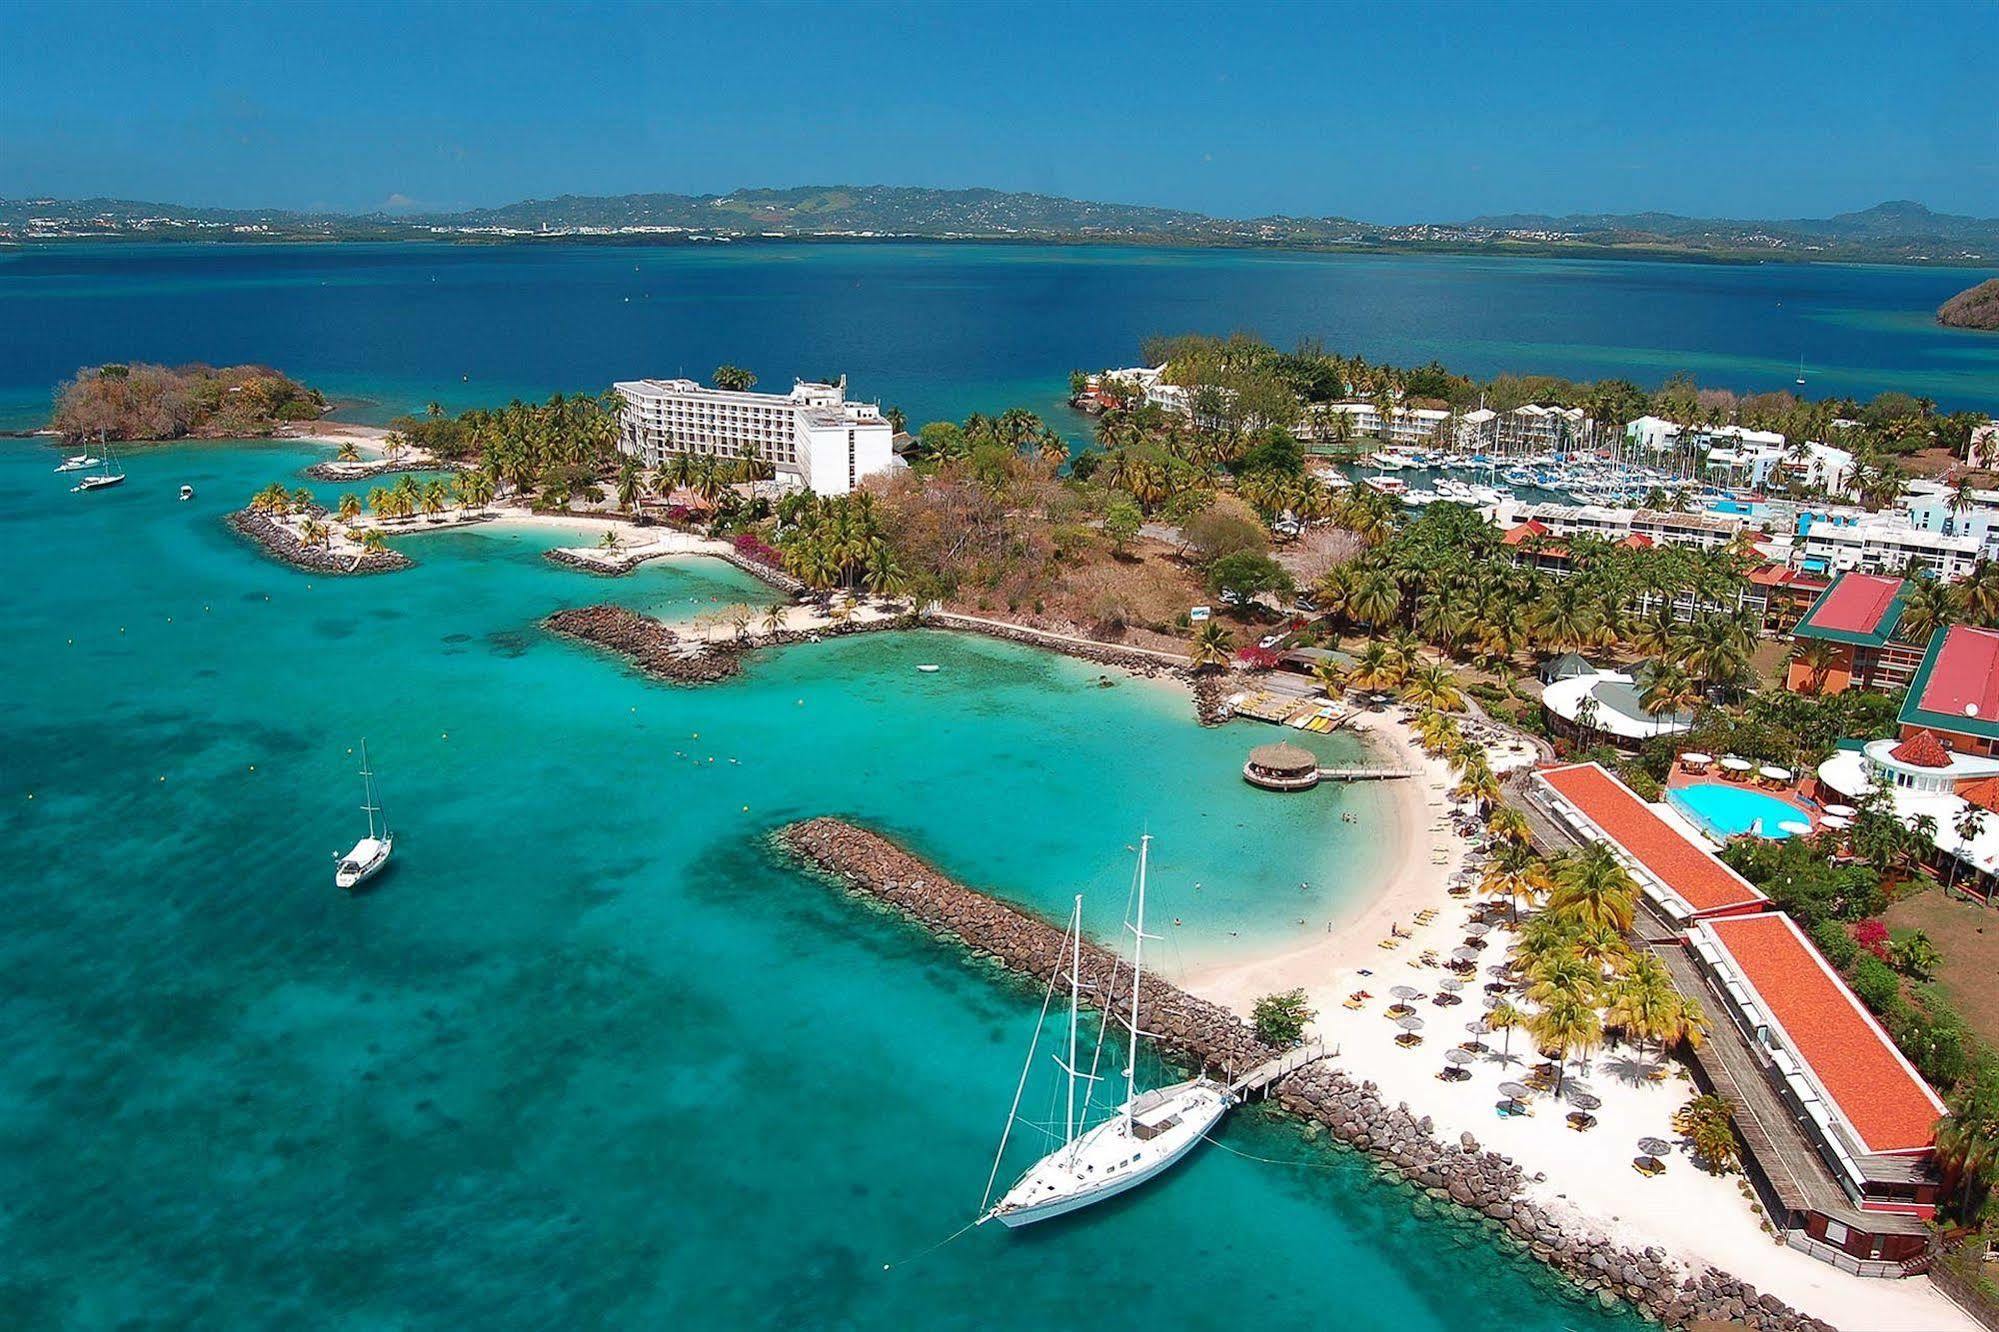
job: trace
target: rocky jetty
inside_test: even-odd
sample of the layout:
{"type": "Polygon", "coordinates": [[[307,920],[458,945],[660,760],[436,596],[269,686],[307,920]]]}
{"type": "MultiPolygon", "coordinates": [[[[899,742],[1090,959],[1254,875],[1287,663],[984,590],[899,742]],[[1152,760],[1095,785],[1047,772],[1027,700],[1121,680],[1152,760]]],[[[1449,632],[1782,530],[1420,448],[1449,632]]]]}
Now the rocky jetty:
{"type": "Polygon", "coordinates": [[[553,563],[599,576],[620,576],[631,572],[645,562],[660,555],[660,551],[645,549],[635,552],[613,552],[607,549],[598,554],[586,555],[567,548],[551,548],[543,552],[543,557],[553,563]]]}
{"type": "MultiPolygon", "coordinates": [[[[333,575],[384,573],[411,567],[414,562],[395,550],[361,551],[350,548],[340,551],[305,544],[291,527],[266,512],[247,508],[227,514],[226,520],[232,528],[258,545],[273,557],[302,570],[333,575]]],[[[323,522],[328,518],[326,510],[314,508],[310,513],[323,522]]]]}
{"type": "Polygon", "coordinates": [[[925,623],[933,627],[978,634],[995,639],[1056,652],[1098,664],[1112,666],[1141,676],[1186,675],[1188,665],[1150,652],[939,610],[934,610],[925,615],[925,623]]]}
{"type": "Polygon", "coordinates": [[[742,668],[740,648],[732,644],[709,644],[683,638],[659,621],[618,606],[598,605],[559,611],[542,621],[550,631],[617,653],[652,678],[690,684],[714,682],[737,674],[742,668]]]}
{"type": "MultiPolygon", "coordinates": [[[[1432,1121],[1402,1104],[1385,1105],[1373,1083],[1353,1080],[1331,1062],[1317,1062],[1289,1076],[1275,1092],[1282,1109],[1326,1128],[1337,1140],[1369,1154],[1432,1198],[1489,1218],[1532,1256],[1565,1274],[1608,1310],[1627,1303],[1670,1327],[1684,1327],[1702,1319],[1729,1322],[1764,1332],[1832,1332],[1831,1327],[1726,1274],[1710,1269],[1688,1275],[1659,1249],[1623,1250],[1561,1218],[1526,1195],[1524,1171],[1508,1157],[1483,1148],[1469,1132],[1449,1142],[1438,1139],[1432,1121]]],[[[933,931],[1010,968],[1046,982],[1066,961],[1062,929],[957,883],[880,835],[829,817],[783,827],[775,838],[786,853],[849,891],[901,913],[933,931]]],[[[1228,1077],[1275,1055],[1236,1014],[1153,976],[1146,979],[1142,1001],[1146,1029],[1158,1033],[1158,1043],[1187,1064],[1228,1077]]],[[[1129,994],[1107,984],[1114,959],[1103,949],[1085,941],[1082,962],[1085,984],[1112,995],[1113,1011],[1120,1011],[1129,994]]]]}

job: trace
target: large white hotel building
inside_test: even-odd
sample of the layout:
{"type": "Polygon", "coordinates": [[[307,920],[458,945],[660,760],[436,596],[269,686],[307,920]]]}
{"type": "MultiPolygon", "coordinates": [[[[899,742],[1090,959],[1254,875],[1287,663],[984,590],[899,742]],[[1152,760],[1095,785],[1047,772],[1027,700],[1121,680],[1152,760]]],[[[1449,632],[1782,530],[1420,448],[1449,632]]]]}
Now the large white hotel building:
{"type": "Polygon", "coordinates": [[[733,459],[756,453],[770,462],[778,474],[823,495],[844,495],[866,478],[901,466],[892,449],[893,429],[875,404],[846,401],[844,376],[838,385],[798,381],[787,395],[710,389],[688,379],[645,379],[614,384],[623,402],[619,449],[655,469],[670,455],[684,453],[733,459]]]}

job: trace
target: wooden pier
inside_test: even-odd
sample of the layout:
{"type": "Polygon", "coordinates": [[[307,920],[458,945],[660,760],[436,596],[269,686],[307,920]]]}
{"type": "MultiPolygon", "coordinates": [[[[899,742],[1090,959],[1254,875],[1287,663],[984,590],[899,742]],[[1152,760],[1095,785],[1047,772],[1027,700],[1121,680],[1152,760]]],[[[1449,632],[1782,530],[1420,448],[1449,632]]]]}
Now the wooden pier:
{"type": "Polygon", "coordinates": [[[1240,1099],[1246,1099],[1249,1092],[1265,1092],[1278,1081],[1307,1066],[1338,1054],[1337,1048],[1328,1051],[1321,1037],[1308,1042],[1254,1067],[1229,1083],[1229,1092],[1240,1099]]]}
{"type": "Polygon", "coordinates": [[[1420,774],[1414,769],[1389,768],[1370,766],[1345,766],[1341,767],[1321,767],[1318,771],[1320,780],[1347,781],[1361,781],[1403,779],[1416,777],[1420,774]]]}

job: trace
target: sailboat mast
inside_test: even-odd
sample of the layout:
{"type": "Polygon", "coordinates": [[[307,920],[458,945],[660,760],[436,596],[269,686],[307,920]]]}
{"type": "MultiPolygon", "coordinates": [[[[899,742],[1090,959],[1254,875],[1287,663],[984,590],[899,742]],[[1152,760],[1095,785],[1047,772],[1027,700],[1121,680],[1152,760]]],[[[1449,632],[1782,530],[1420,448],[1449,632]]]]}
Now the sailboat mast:
{"type": "Polygon", "coordinates": [[[361,773],[364,783],[364,811],[368,814],[369,839],[376,839],[375,815],[377,810],[372,782],[372,774],[369,767],[365,745],[365,738],[360,742],[361,756],[361,773]]]}
{"type": "Polygon", "coordinates": [[[1080,949],[1080,917],[1083,897],[1079,894],[1075,898],[1071,924],[1072,955],[1070,972],[1069,1053],[1067,1067],[1067,1110],[1065,1143],[1073,1143],[1077,1127],[1075,1099],[1078,1028],[1080,949]]]}
{"type": "Polygon", "coordinates": [[[1128,1131],[1134,1121],[1133,1104],[1135,1097],[1135,1072],[1139,1033],[1140,989],[1142,970],[1142,948],[1144,937],[1146,877],[1150,838],[1149,832],[1141,837],[1134,934],[1132,992],[1131,1009],[1129,1015],[1129,1042],[1126,1075],[1126,1117],[1128,1131]]]}

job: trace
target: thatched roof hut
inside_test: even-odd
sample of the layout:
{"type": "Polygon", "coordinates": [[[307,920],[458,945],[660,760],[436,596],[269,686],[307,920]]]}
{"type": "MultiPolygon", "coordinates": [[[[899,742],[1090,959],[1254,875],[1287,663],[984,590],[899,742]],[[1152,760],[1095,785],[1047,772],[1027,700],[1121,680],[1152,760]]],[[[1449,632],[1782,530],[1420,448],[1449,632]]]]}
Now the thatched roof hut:
{"type": "Polygon", "coordinates": [[[1303,790],[1316,785],[1319,778],[1319,760],[1312,752],[1287,742],[1278,742],[1253,748],[1244,769],[1244,778],[1256,786],[1276,790],[1303,790]]]}

